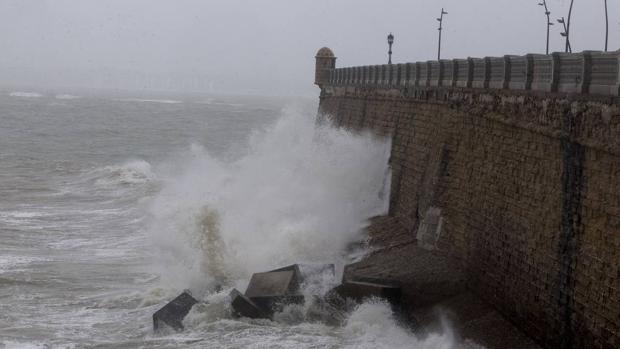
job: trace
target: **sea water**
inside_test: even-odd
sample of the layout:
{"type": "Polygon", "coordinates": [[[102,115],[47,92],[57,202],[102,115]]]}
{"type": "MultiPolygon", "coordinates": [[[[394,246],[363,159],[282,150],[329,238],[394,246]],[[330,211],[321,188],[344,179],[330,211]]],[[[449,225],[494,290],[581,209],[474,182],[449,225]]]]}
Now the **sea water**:
{"type": "MultiPolygon", "coordinates": [[[[373,299],[349,313],[342,326],[335,326],[307,317],[308,305],[290,306],[272,320],[234,319],[230,314],[228,292],[234,287],[244,290],[252,273],[297,262],[329,262],[341,266],[363,255],[364,228],[370,217],[386,213],[389,199],[389,139],[379,139],[367,133],[356,133],[315,123],[317,102],[313,99],[122,94],[0,89],[0,348],[460,348],[449,328],[420,339],[396,321],[388,304],[373,299]],[[185,332],[153,333],[151,315],[186,288],[204,302],[194,307],[184,322],[185,332]]],[[[327,280],[310,291],[323,293],[333,285],[327,280]]]]}

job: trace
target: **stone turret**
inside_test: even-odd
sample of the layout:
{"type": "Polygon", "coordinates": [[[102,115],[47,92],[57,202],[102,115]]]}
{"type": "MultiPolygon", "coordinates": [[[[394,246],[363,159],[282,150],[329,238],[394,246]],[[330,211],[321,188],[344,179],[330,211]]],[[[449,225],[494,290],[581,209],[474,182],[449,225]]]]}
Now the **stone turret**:
{"type": "Polygon", "coordinates": [[[336,58],[332,50],[326,47],[323,47],[317,52],[316,57],[315,84],[321,87],[329,82],[331,71],[335,69],[336,58]]]}

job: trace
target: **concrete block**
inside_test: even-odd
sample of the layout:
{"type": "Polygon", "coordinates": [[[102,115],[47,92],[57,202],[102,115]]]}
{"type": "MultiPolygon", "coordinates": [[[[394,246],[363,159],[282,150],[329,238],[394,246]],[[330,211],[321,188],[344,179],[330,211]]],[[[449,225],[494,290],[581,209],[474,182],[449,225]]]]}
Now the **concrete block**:
{"type": "Polygon", "coordinates": [[[278,271],[259,273],[253,274],[245,294],[248,298],[259,297],[275,297],[295,294],[298,290],[299,285],[297,278],[298,273],[293,270],[287,270],[283,271],[278,271]]]}
{"type": "Polygon", "coordinates": [[[342,284],[333,290],[341,297],[345,299],[351,299],[360,302],[372,298],[382,298],[387,300],[392,304],[397,306],[400,302],[401,288],[398,286],[388,282],[384,283],[379,283],[377,279],[377,282],[359,281],[346,281],[342,284]]]}
{"type": "Polygon", "coordinates": [[[159,310],[153,315],[153,325],[154,331],[160,330],[164,324],[172,328],[177,331],[183,331],[183,326],[182,321],[192,308],[198,301],[191,296],[188,292],[183,292],[183,293],[159,310]]]}
{"type": "Polygon", "coordinates": [[[298,265],[293,265],[273,271],[253,274],[248,287],[245,293],[246,296],[266,313],[270,316],[287,304],[299,304],[304,302],[304,296],[298,294],[301,275],[298,265]]]}
{"type": "Polygon", "coordinates": [[[335,264],[305,264],[300,266],[302,278],[304,280],[309,277],[317,275],[322,275],[327,274],[333,277],[336,275],[335,268],[335,264]]]}
{"type": "Polygon", "coordinates": [[[271,317],[273,314],[282,310],[284,306],[292,304],[303,304],[305,301],[305,297],[302,295],[284,295],[280,296],[274,296],[254,297],[250,298],[258,307],[262,309],[264,313],[271,317]]]}
{"type": "Polygon", "coordinates": [[[318,275],[322,275],[326,273],[332,276],[335,276],[335,264],[294,264],[289,266],[288,266],[269,271],[270,272],[293,271],[295,274],[295,281],[299,286],[308,279],[318,275]]]}
{"type": "Polygon", "coordinates": [[[234,289],[230,292],[231,304],[232,308],[235,315],[254,319],[259,318],[269,318],[268,314],[250,299],[242,294],[238,290],[234,289]]]}

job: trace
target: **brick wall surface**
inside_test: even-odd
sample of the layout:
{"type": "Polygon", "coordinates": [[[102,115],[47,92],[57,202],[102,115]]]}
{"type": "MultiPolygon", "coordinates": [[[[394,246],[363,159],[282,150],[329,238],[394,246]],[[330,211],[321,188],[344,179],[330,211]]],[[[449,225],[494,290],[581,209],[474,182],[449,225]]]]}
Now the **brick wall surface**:
{"type": "Polygon", "coordinates": [[[546,348],[619,348],[620,344],[620,111],[617,99],[569,99],[564,96],[486,91],[426,89],[412,91],[329,86],[322,90],[320,114],[331,119],[336,126],[356,130],[370,129],[378,134],[392,136],[392,186],[390,212],[414,237],[424,213],[433,206],[442,209],[443,227],[436,248],[462,260],[467,270],[469,287],[494,305],[506,316],[546,348]]]}

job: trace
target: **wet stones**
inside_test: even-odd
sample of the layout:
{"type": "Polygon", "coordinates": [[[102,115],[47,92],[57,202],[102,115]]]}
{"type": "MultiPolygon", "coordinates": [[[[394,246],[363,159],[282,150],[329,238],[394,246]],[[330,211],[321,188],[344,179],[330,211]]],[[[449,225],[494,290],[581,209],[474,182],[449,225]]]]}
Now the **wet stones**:
{"type": "Polygon", "coordinates": [[[176,331],[183,331],[183,326],[182,321],[192,308],[198,301],[194,298],[186,291],[170,302],[162,308],[153,314],[153,325],[154,331],[161,330],[166,325],[176,331]]]}

